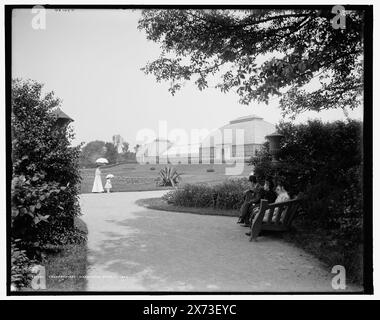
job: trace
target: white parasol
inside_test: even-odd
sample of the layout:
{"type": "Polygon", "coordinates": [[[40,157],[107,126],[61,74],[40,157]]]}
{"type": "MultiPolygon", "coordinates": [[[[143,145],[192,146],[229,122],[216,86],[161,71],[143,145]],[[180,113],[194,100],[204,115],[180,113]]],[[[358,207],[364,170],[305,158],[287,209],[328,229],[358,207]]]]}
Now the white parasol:
{"type": "Polygon", "coordinates": [[[104,158],[98,158],[96,161],[96,163],[101,164],[108,164],[108,160],[104,158]]]}
{"type": "Polygon", "coordinates": [[[113,178],[114,178],[114,175],[112,174],[108,174],[106,177],[106,179],[113,178]]]}

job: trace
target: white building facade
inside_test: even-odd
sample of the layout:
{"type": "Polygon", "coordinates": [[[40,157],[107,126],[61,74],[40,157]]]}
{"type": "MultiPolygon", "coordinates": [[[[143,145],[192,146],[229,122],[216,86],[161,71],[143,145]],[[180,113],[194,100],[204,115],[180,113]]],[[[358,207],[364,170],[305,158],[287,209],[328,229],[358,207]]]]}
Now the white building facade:
{"type": "Polygon", "coordinates": [[[275,131],[275,126],[272,124],[266,121],[261,117],[254,115],[238,118],[232,121],[211,133],[207,138],[202,141],[200,148],[200,158],[203,163],[224,163],[243,162],[248,160],[253,156],[255,156],[262,146],[265,141],[265,137],[275,131]]]}
{"type": "Polygon", "coordinates": [[[216,164],[242,162],[247,161],[259,151],[265,141],[265,137],[275,131],[275,126],[257,115],[251,115],[233,120],[218,129],[213,131],[204,139],[199,144],[185,145],[177,145],[167,140],[157,139],[140,147],[136,155],[137,161],[142,164],[216,164]]]}

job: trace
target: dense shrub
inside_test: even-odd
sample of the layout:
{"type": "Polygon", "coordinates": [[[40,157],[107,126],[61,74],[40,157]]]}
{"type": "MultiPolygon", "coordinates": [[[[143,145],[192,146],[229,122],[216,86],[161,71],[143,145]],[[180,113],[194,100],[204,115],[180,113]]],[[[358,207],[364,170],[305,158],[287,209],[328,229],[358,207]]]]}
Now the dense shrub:
{"type": "Polygon", "coordinates": [[[74,217],[80,214],[78,199],[78,189],[80,178],[78,163],[79,153],[79,147],[72,147],[70,143],[74,136],[71,126],[58,126],[53,111],[61,103],[52,93],[42,96],[42,85],[31,81],[14,80],[12,88],[12,150],[13,168],[12,191],[12,237],[21,239],[21,246],[34,246],[34,242],[39,240],[41,236],[49,242],[49,234],[53,235],[57,225],[72,229],[74,217]]]}
{"type": "Polygon", "coordinates": [[[18,239],[11,243],[11,283],[15,289],[19,289],[28,286],[34,275],[31,270],[32,262],[28,257],[25,250],[21,250],[18,248],[16,243],[18,239]]]}
{"type": "Polygon", "coordinates": [[[212,206],[213,201],[213,197],[211,192],[211,188],[205,184],[186,184],[182,187],[174,190],[167,193],[163,197],[167,202],[175,205],[189,207],[207,207],[212,206]]]}
{"type": "Polygon", "coordinates": [[[59,194],[65,187],[60,187],[60,184],[56,182],[50,182],[44,181],[45,175],[37,173],[31,177],[20,175],[15,176],[12,180],[12,218],[11,222],[12,230],[12,237],[22,239],[21,244],[25,246],[36,246],[38,241],[39,236],[46,236],[41,229],[44,224],[54,223],[61,210],[57,207],[61,205],[59,194]]]}
{"type": "Polygon", "coordinates": [[[248,181],[245,179],[241,179],[237,180],[227,180],[220,184],[215,185],[212,189],[214,196],[215,202],[214,207],[222,209],[239,209],[242,204],[244,200],[244,193],[249,187],[248,181]]]}
{"type": "Polygon", "coordinates": [[[243,195],[244,191],[248,189],[248,179],[240,179],[238,180],[227,180],[222,183],[212,186],[205,184],[187,184],[180,188],[169,192],[162,197],[169,203],[180,206],[191,207],[212,207],[222,209],[239,209],[244,200],[243,195]]]}
{"type": "Polygon", "coordinates": [[[70,144],[74,136],[71,126],[59,126],[54,111],[61,102],[51,93],[42,95],[42,85],[32,81],[13,80],[12,85],[12,112],[11,117],[12,139],[12,187],[11,240],[19,239],[17,245],[20,250],[31,258],[39,258],[38,253],[44,246],[52,244],[62,244],[74,241],[82,241],[81,236],[74,232],[73,219],[81,213],[78,200],[80,177],[78,162],[80,146],[74,148],[70,144]]]}
{"type": "Polygon", "coordinates": [[[352,265],[352,259],[356,260],[353,264],[360,265],[357,254],[362,242],[363,203],[362,184],[362,123],[357,121],[349,120],[330,123],[323,123],[319,121],[310,121],[306,124],[296,125],[289,123],[280,123],[277,129],[284,137],[281,144],[281,150],[279,155],[281,162],[273,167],[271,162],[267,144],[265,144],[258,158],[251,160],[255,167],[255,175],[261,180],[269,176],[275,180],[280,179],[287,181],[289,185],[289,190],[292,195],[302,192],[306,201],[304,203],[304,214],[300,216],[302,225],[315,230],[323,229],[328,231],[333,243],[344,248],[346,254],[344,260],[345,265],[352,265]]]}
{"type": "Polygon", "coordinates": [[[334,228],[341,224],[341,218],[349,216],[351,211],[358,212],[358,205],[361,205],[361,169],[362,163],[361,138],[362,124],[357,121],[350,120],[346,122],[338,121],[331,123],[326,123],[316,120],[306,124],[296,125],[289,123],[280,123],[278,130],[284,137],[279,155],[281,162],[275,166],[271,164],[267,143],[263,148],[259,157],[251,161],[255,167],[255,174],[261,181],[267,176],[288,181],[290,193],[295,194],[302,192],[307,198],[310,206],[308,211],[312,221],[334,228]]]}

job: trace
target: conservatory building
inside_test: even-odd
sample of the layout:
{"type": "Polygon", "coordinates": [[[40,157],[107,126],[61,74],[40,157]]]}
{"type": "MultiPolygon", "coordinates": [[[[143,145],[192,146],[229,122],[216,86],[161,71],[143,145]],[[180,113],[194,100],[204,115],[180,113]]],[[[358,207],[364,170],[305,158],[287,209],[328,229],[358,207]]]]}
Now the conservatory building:
{"type": "Polygon", "coordinates": [[[161,139],[157,139],[142,146],[138,151],[136,157],[138,162],[144,164],[164,164],[168,163],[175,164],[207,164],[212,163],[216,164],[242,162],[246,161],[257,154],[265,141],[265,137],[275,131],[275,126],[257,115],[251,115],[232,120],[227,124],[213,131],[204,139],[197,144],[185,145],[178,145],[167,140],[161,139]]]}

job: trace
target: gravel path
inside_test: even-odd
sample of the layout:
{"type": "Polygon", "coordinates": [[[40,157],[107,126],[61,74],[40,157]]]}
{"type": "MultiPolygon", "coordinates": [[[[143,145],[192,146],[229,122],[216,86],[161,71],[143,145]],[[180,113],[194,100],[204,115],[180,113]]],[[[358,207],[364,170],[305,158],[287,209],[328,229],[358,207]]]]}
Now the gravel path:
{"type": "MultiPolygon", "coordinates": [[[[87,291],[135,291],[250,292],[301,292],[332,291],[331,280],[334,275],[330,273],[315,259],[301,250],[285,242],[267,237],[260,237],[257,242],[249,242],[245,233],[248,229],[236,224],[236,219],[231,217],[199,215],[151,210],[136,205],[135,201],[143,198],[160,197],[165,191],[135,192],[103,194],[85,194],[81,195],[82,218],[86,223],[89,231],[88,240],[89,252],[88,256],[87,291]]],[[[348,286],[347,290],[359,290],[360,288],[348,286]]]]}

